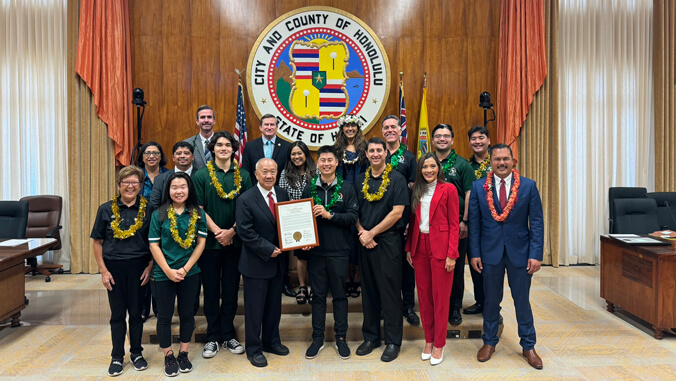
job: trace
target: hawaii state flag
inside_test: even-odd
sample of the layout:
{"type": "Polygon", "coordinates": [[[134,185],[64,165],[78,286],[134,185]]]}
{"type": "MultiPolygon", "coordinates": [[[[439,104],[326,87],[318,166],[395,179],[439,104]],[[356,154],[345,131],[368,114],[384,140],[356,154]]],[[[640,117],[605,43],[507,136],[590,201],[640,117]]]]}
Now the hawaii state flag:
{"type": "Polygon", "coordinates": [[[407,126],[406,109],[405,104],[403,82],[403,78],[402,76],[400,81],[399,98],[399,107],[400,111],[399,116],[401,127],[401,132],[400,141],[408,150],[407,126]]]}
{"type": "Polygon", "coordinates": [[[245,146],[247,142],[246,121],[246,117],[245,113],[243,97],[243,86],[239,81],[238,90],[237,105],[236,114],[235,139],[240,143],[238,151],[233,154],[235,158],[241,167],[241,158],[243,155],[243,151],[245,146]]]}
{"type": "Polygon", "coordinates": [[[429,127],[426,100],[427,89],[424,86],[420,115],[420,120],[418,130],[418,137],[417,160],[419,158],[430,150],[429,137],[429,127]]]}

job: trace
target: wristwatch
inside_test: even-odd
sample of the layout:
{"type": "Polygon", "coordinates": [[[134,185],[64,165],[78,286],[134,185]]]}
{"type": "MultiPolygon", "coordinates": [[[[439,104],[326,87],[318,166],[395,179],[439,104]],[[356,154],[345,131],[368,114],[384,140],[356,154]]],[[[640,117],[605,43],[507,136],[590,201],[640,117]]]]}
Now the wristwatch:
{"type": "Polygon", "coordinates": [[[466,224],[467,226],[468,222],[467,220],[466,220],[462,220],[461,222],[466,224]]]}

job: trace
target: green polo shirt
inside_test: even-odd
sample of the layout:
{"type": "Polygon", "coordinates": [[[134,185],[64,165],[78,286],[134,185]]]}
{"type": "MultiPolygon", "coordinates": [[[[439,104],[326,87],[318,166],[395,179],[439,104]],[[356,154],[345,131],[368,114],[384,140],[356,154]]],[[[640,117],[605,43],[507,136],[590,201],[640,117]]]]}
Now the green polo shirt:
{"type": "MultiPolygon", "coordinates": [[[[476,162],[473,154],[469,157],[468,161],[474,171],[478,170],[481,165],[482,164],[480,162],[476,162]]],[[[481,177],[477,178],[475,174],[475,179],[485,178],[486,177],[488,172],[490,172],[492,168],[489,164],[485,173],[483,173],[481,177]]]]}
{"type": "MultiPolygon", "coordinates": [[[[184,249],[171,237],[171,223],[167,217],[160,223],[159,213],[160,209],[154,211],[151,220],[149,235],[149,243],[159,243],[166,260],[170,268],[175,269],[179,269],[185,265],[191,256],[197,243],[197,237],[206,237],[207,233],[206,220],[204,211],[200,209],[195,231],[196,237],[193,241],[193,245],[189,249],[184,249]]],[[[191,217],[190,211],[186,208],[183,213],[177,216],[177,221],[179,237],[185,240],[191,217]]],[[[152,271],[151,278],[156,281],[165,281],[169,280],[163,270],[156,263],[152,271]]],[[[191,276],[200,272],[197,262],[186,276],[191,276]]]]}
{"type": "MultiPolygon", "coordinates": [[[[450,183],[455,186],[458,192],[460,219],[464,216],[465,193],[471,191],[473,181],[476,181],[474,171],[468,161],[457,154],[455,162],[448,171],[444,173],[446,182],[450,183]]],[[[441,161],[442,167],[448,162],[450,156],[441,161]]]]}
{"type": "MultiPolygon", "coordinates": [[[[199,204],[219,227],[223,229],[230,229],[235,223],[235,214],[237,197],[252,187],[250,175],[244,168],[240,168],[241,184],[241,189],[238,195],[231,200],[220,198],[215,188],[212,184],[208,168],[205,166],[197,171],[192,178],[194,184],[197,200],[199,204]]],[[[230,169],[226,172],[214,164],[216,176],[226,194],[235,189],[234,175],[235,166],[231,164],[230,169]]],[[[205,250],[216,250],[224,248],[218,242],[212,232],[208,232],[207,240],[205,250]]],[[[241,247],[241,241],[236,234],[233,241],[233,246],[237,247],[241,247]]]]}

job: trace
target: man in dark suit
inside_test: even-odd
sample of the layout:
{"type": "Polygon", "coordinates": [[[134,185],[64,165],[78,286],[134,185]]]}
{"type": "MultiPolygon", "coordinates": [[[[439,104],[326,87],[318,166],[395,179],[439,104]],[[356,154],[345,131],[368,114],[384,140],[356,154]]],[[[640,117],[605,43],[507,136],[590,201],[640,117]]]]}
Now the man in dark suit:
{"type": "MultiPolygon", "coordinates": [[[[279,181],[280,176],[285,167],[287,155],[290,145],[292,144],[276,136],[278,128],[278,122],[275,116],[271,114],[266,114],[261,117],[259,128],[262,134],[261,138],[248,142],[244,148],[242,156],[242,168],[246,169],[249,173],[254,173],[256,163],[262,158],[269,158],[275,161],[278,169],[275,181],[279,181]]],[[[297,295],[290,286],[288,272],[288,253],[284,252],[280,258],[283,265],[283,282],[282,293],[290,297],[294,297],[297,295]]],[[[255,186],[257,181],[256,176],[252,180],[252,185],[255,186]]]]}
{"type": "Polygon", "coordinates": [[[202,105],[197,109],[196,116],[196,123],[199,128],[199,132],[196,135],[183,140],[193,145],[194,149],[194,169],[197,170],[205,166],[207,162],[211,159],[211,154],[206,147],[207,147],[214,132],[213,130],[216,122],[214,110],[209,105],[202,105]]]}
{"type": "Polygon", "coordinates": [[[245,311],[245,344],[247,357],[253,366],[260,367],[268,366],[263,351],[279,355],[288,355],[289,349],[281,344],[279,332],[279,324],[281,316],[282,265],[279,258],[281,251],[278,247],[277,227],[274,209],[275,203],[289,200],[287,192],[283,189],[275,186],[278,169],[274,160],[263,158],[256,164],[255,173],[258,183],[238,198],[236,208],[236,230],[243,243],[239,264],[239,270],[243,276],[245,311]]]}
{"type": "Polygon", "coordinates": [[[484,363],[490,359],[498,342],[497,334],[500,316],[500,303],[503,297],[504,275],[506,271],[514,302],[522,353],[532,367],[542,370],[542,360],[535,351],[536,336],[529,296],[532,277],[540,268],[543,257],[544,228],[542,204],[540,196],[534,181],[521,176],[513,167],[514,163],[511,148],[504,144],[497,144],[492,148],[491,157],[492,170],[485,179],[475,181],[470,194],[469,215],[469,240],[471,263],[475,270],[483,274],[485,301],[483,312],[484,320],[483,347],[478,351],[477,360],[484,363]]]}
{"type": "MultiPolygon", "coordinates": [[[[277,164],[278,171],[277,178],[277,182],[285,167],[288,150],[291,144],[285,140],[276,136],[278,128],[278,123],[276,117],[270,113],[262,116],[259,127],[262,134],[261,139],[256,139],[247,143],[243,151],[242,160],[242,167],[250,173],[254,173],[256,163],[262,158],[272,158],[277,164]]],[[[256,179],[252,179],[254,185],[256,184],[256,179]]]]}
{"type": "Polygon", "coordinates": [[[153,189],[148,201],[150,213],[158,207],[164,201],[164,190],[166,182],[170,175],[176,172],[184,172],[191,176],[197,171],[193,168],[194,154],[194,148],[192,144],[185,141],[178,141],[173,147],[172,159],[175,165],[175,168],[159,175],[155,179],[153,189]]]}

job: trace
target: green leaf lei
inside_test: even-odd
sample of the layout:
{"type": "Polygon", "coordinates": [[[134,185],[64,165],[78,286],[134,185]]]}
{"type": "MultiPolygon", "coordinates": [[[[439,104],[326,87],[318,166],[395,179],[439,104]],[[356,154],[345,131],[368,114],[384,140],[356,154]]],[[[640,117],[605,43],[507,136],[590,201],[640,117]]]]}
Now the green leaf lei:
{"type": "Polygon", "coordinates": [[[448,158],[448,161],[442,167],[442,172],[446,175],[451,168],[454,164],[456,160],[457,156],[456,152],[453,148],[448,158]]]}
{"type": "Polygon", "coordinates": [[[390,165],[391,164],[393,168],[393,169],[397,170],[398,168],[399,162],[399,158],[402,157],[405,149],[405,145],[400,143],[400,147],[398,149],[391,157],[390,165]]]}
{"type": "MultiPolygon", "coordinates": [[[[329,203],[324,208],[328,211],[333,207],[334,207],[338,200],[340,196],[340,192],[343,182],[343,178],[336,172],[337,183],[336,187],[332,196],[329,203]]],[[[316,184],[320,176],[319,174],[313,178],[311,185],[311,194],[313,198],[315,205],[323,205],[318,195],[317,190],[317,186],[316,184]]]]}

